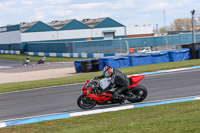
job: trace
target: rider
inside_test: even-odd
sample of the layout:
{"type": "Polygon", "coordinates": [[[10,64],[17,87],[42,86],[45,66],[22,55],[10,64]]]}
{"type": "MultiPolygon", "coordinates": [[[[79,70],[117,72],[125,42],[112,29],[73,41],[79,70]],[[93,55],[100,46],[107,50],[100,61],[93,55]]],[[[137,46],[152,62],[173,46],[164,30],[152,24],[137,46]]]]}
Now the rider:
{"type": "Polygon", "coordinates": [[[129,82],[128,77],[120,71],[109,66],[105,66],[103,70],[103,75],[96,77],[94,78],[96,79],[107,78],[111,78],[111,80],[109,86],[104,89],[102,93],[106,93],[107,92],[115,86],[116,87],[117,87],[119,88],[115,90],[113,94],[113,98],[116,99],[120,99],[120,103],[123,103],[125,99],[124,96],[121,95],[122,92],[128,88],[129,82]]]}
{"type": "Polygon", "coordinates": [[[26,66],[28,65],[30,61],[30,57],[28,57],[24,60],[23,65],[26,66]]]}

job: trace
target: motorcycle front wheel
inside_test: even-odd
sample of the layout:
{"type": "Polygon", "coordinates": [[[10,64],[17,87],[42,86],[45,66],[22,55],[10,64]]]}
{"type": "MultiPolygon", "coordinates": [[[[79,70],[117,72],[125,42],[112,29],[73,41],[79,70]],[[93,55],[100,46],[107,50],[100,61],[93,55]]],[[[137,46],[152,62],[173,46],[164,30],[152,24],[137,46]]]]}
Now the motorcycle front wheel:
{"type": "Polygon", "coordinates": [[[128,93],[129,97],[127,99],[129,102],[134,103],[143,101],[146,97],[148,92],[147,91],[146,87],[143,86],[143,85],[139,85],[135,87],[134,87],[129,90],[129,95],[128,93]]]}
{"type": "Polygon", "coordinates": [[[95,100],[88,97],[85,96],[87,95],[82,95],[78,98],[77,103],[77,104],[80,108],[85,109],[90,109],[94,107],[97,103],[95,100]]]}

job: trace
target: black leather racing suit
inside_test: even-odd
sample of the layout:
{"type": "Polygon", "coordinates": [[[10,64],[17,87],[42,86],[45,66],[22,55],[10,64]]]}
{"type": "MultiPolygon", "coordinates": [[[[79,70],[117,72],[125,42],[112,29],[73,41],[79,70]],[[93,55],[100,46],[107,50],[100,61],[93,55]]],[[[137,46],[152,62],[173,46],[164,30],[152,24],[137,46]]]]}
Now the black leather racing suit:
{"type": "MultiPolygon", "coordinates": [[[[113,88],[114,86],[118,88],[115,92],[116,93],[120,94],[125,90],[127,89],[129,85],[129,81],[127,76],[120,71],[116,69],[113,69],[113,74],[111,76],[111,81],[108,87],[103,90],[103,92],[106,92],[113,88]]],[[[102,78],[106,78],[104,77],[106,76],[102,75],[95,78],[101,79],[102,78]]]]}

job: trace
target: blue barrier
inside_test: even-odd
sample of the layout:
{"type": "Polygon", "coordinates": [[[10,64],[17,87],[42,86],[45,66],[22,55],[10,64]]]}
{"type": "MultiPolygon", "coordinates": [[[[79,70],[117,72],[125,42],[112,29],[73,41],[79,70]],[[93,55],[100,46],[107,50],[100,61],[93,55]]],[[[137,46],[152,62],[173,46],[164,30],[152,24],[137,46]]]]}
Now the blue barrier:
{"type": "Polygon", "coordinates": [[[182,49],[170,51],[168,52],[169,54],[170,61],[181,61],[191,59],[191,56],[190,49],[188,48],[184,49],[182,49]]]}
{"type": "Polygon", "coordinates": [[[152,62],[151,58],[152,58],[150,54],[134,54],[132,55],[128,55],[130,63],[130,66],[134,66],[143,65],[152,64],[152,62]]]}
{"type": "Polygon", "coordinates": [[[81,72],[81,60],[76,60],[78,61],[74,61],[74,63],[75,69],[77,73],[80,72],[81,72]]]}
{"type": "Polygon", "coordinates": [[[198,55],[200,59],[200,46],[198,49],[198,55]]]}
{"type": "Polygon", "coordinates": [[[99,67],[99,71],[103,70],[104,66],[106,66],[108,63],[109,58],[96,58],[99,59],[99,64],[100,62],[99,67]]]}
{"type": "Polygon", "coordinates": [[[114,68],[118,68],[129,67],[130,66],[129,59],[130,58],[123,56],[125,57],[120,56],[120,57],[107,58],[103,60],[105,61],[104,66],[108,66],[108,65],[114,68]]]}
{"type": "MultiPolygon", "coordinates": [[[[140,54],[133,54],[125,56],[114,57],[110,58],[105,57],[103,58],[96,58],[94,59],[99,60],[98,65],[98,69],[99,71],[103,70],[104,66],[108,66],[108,65],[114,68],[120,68],[133,66],[144,65],[152,64],[157,63],[163,63],[173,61],[179,61],[191,59],[190,49],[188,47],[187,49],[183,49],[170,51],[163,51],[156,53],[148,54],[144,53],[140,54]]],[[[86,60],[79,60],[81,61],[76,61],[74,62],[75,66],[77,72],[81,72],[81,62],[86,60]]],[[[200,46],[198,50],[199,52],[199,59],[200,57],[200,46]]],[[[88,59],[91,60],[95,60],[93,59],[88,59]]]]}
{"type": "Polygon", "coordinates": [[[152,63],[162,63],[169,62],[170,59],[169,58],[168,52],[160,52],[156,53],[152,53],[151,55],[152,59],[152,63]]]}

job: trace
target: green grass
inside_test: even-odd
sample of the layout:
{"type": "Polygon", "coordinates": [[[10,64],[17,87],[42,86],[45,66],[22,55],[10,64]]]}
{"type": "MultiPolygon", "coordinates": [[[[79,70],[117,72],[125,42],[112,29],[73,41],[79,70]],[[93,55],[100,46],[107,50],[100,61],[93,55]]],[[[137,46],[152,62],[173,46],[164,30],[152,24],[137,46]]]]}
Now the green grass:
{"type": "Polygon", "coordinates": [[[199,133],[200,129],[200,101],[191,101],[189,102],[177,103],[155,106],[147,107],[132,109],[121,111],[103,113],[91,115],[75,117],[64,119],[50,121],[46,121],[37,123],[15,126],[0,129],[0,132],[5,133],[65,133],[199,133]]]}
{"type": "MultiPolygon", "coordinates": [[[[0,60],[4,60],[17,61],[25,61],[23,60],[27,57],[30,57],[30,61],[32,62],[36,62],[44,56],[39,56],[23,55],[22,54],[20,55],[3,54],[0,54],[0,60]]],[[[72,61],[87,59],[85,58],[77,58],[61,57],[46,57],[46,62],[74,62],[72,61]]]]}
{"type": "MultiPolygon", "coordinates": [[[[15,91],[22,90],[30,89],[35,88],[53,86],[67,84],[85,82],[83,81],[89,80],[93,77],[97,76],[102,74],[102,72],[93,72],[89,73],[82,73],[77,75],[64,77],[60,78],[56,78],[41,80],[30,81],[24,82],[10,83],[0,84],[0,93],[5,92],[15,91]]],[[[138,66],[123,68],[120,69],[121,71],[127,75],[145,72],[148,72],[160,70],[170,69],[184,67],[195,66],[200,65],[200,59],[194,59],[196,60],[191,60],[175,62],[166,63],[154,64],[138,66]]]]}

